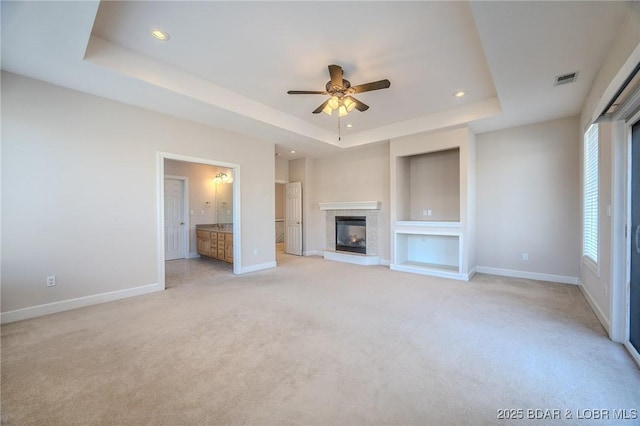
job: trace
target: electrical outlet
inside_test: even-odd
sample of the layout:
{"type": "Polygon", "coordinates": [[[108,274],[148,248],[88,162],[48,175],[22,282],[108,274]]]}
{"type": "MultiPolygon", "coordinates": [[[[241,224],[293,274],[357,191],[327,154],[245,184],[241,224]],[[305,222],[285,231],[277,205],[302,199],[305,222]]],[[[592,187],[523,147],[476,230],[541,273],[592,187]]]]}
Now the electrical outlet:
{"type": "Polygon", "coordinates": [[[46,279],[46,283],[47,287],[57,286],[56,285],[56,277],[54,276],[48,276],[46,279]]]}
{"type": "Polygon", "coordinates": [[[259,253],[259,250],[258,249],[254,249],[254,254],[256,257],[259,253]]]}
{"type": "Polygon", "coordinates": [[[522,260],[524,261],[528,261],[529,259],[528,253],[524,252],[526,253],[522,253],[522,260]]]}
{"type": "Polygon", "coordinates": [[[432,215],[432,211],[429,209],[424,209],[422,213],[423,216],[430,216],[432,215]]]}

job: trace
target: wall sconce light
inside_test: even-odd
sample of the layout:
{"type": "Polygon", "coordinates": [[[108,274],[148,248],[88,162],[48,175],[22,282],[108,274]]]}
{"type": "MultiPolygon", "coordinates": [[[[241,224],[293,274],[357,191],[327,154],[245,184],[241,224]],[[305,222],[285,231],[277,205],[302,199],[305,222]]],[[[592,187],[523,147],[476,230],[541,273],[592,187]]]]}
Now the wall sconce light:
{"type": "Polygon", "coordinates": [[[217,184],[226,183],[228,182],[229,178],[229,177],[226,173],[220,172],[218,172],[213,179],[213,182],[217,184]]]}

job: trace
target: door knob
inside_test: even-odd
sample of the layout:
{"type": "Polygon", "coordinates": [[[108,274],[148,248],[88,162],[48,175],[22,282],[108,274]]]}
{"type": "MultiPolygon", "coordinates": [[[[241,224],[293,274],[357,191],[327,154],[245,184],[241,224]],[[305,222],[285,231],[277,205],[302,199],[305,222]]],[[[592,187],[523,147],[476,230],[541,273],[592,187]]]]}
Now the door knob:
{"type": "Polygon", "coordinates": [[[637,253],[640,253],[639,235],[640,233],[640,225],[637,225],[635,235],[635,241],[636,249],[637,253]]]}

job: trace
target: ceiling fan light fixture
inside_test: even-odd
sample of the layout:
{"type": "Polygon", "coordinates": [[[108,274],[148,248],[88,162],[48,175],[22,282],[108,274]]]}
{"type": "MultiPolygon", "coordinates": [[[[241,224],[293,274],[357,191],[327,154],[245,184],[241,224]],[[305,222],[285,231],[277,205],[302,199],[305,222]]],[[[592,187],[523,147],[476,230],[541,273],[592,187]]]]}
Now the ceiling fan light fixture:
{"type": "Polygon", "coordinates": [[[338,109],[339,117],[342,117],[348,115],[348,112],[346,107],[344,106],[346,105],[340,105],[338,109]]]}
{"type": "Polygon", "coordinates": [[[329,104],[328,104],[323,108],[322,112],[323,112],[328,115],[331,116],[333,110],[329,104]]]}
{"type": "Polygon", "coordinates": [[[337,96],[332,96],[329,101],[328,104],[328,105],[331,109],[335,109],[339,107],[340,103],[340,102],[337,96]]]}
{"type": "Polygon", "coordinates": [[[351,112],[355,107],[356,106],[356,102],[351,98],[349,97],[345,97],[343,102],[347,112],[351,112]]]}

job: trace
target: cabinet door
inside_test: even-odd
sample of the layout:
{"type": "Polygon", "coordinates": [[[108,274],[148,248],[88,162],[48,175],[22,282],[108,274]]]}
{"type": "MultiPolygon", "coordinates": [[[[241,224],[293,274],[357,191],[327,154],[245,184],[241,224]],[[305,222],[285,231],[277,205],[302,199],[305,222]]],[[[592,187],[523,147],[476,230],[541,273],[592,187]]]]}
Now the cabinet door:
{"type": "Polygon", "coordinates": [[[225,261],[233,263],[233,243],[231,242],[225,242],[225,261]]]}
{"type": "Polygon", "coordinates": [[[198,239],[197,237],[197,251],[199,254],[209,256],[210,252],[210,240],[208,239],[203,238],[199,237],[198,239]]]}

